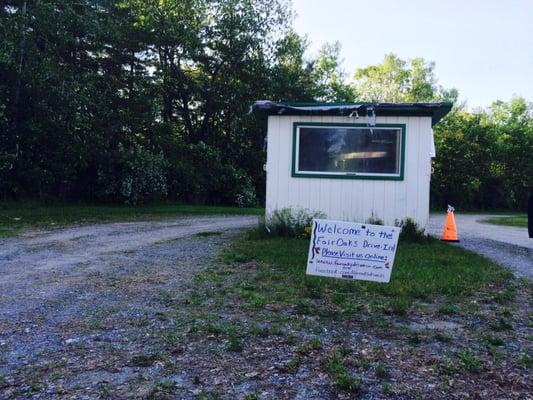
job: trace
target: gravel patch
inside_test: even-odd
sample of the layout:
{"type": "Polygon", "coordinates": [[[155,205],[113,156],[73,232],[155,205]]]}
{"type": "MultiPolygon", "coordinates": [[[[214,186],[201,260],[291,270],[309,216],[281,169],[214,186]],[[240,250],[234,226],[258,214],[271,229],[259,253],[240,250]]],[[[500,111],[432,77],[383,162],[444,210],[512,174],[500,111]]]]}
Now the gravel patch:
{"type": "Polygon", "coordinates": [[[105,382],[128,382],[139,374],[128,364],[133,354],[142,353],[144,344],[151,341],[144,332],[171,317],[160,316],[162,294],[172,289],[173,293],[190,284],[191,276],[212,265],[220,250],[235,237],[239,229],[256,225],[257,217],[198,217],[156,222],[118,223],[68,228],[49,232],[35,232],[22,237],[0,240],[0,384],[0,399],[31,398],[59,398],[63,392],[76,391],[84,398],[105,397],[105,382]],[[51,370],[62,371],[59,376],[47,374],[51,370]],[[124,368],[110,367],[123,364],[124,368]]]}

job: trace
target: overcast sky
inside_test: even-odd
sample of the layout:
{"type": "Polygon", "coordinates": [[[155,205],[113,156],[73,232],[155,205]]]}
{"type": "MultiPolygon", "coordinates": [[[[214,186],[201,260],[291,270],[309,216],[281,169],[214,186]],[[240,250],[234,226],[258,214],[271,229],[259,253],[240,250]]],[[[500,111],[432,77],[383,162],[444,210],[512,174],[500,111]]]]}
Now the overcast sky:
{"type": "Polygon", "coordinates": [[[459,90],[461,100],[466,100],[469,108],[489,106],[496,99],[509,100],[515,93],[533,101],[533,0],[367,0],[293,0],[294,9],[297,15],[293,25],[298,33],[307,35],[310,41],[312,55],[325,42],[341,41],[344,70],[352,77],[356,68],[382,62],[385,53],[394,52],[403,59],[421,57],[436,63],[435,73],[441,85],[448,88],[454,87],[459,90]]]}

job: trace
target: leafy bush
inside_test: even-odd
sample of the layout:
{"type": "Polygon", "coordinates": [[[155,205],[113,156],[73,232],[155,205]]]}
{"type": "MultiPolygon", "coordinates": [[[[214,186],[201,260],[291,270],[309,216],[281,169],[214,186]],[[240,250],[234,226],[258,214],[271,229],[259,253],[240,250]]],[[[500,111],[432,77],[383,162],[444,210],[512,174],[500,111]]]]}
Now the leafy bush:
{"type": "Polygon", "coordinates": [[[382,219],[380,219],[372,210],[371,216],[365,221],[367,224],[380,225],[384,225],[384,223],[382,219]]]}
{"type": "Polygon", "coordinates": [[[305,235],[310,233],[309,227],[312,225],[313,219],[318,218],[325,218],[325,213],[313,211],[307,209],[299,208],[289,208],[291,207],[274,210],[271,216],[266,220],[266,229],[273,235],[284,237],[293,237],[305,235]]]}
{"type": "Polygon", "coordinates": [[[427,242],[433,239],[425,233],[424,229],[420,228],[418,224],[413,220],[408,217],[404,220],[398,221],[395,222],[395,225],[401,228],[400,236],[400,240],[407,242],[414,243],[422,243],[427,242]]]}
{"type": "Polygon", "coordinates": [[[167,157],[170,162],[167,173],[171,193],[175,199],[188,203],[230,205],[236,205],[240,207],[256,206],[257,202],[254,184],[250,176],[244,171],[236,167],[223,156],[221,150],[201,142],[194,144],[178,143],[173,144],[167,151],[167,157]]]}
{"type": "Polygon", "coordinates": [[[117,198],[129,205],[136,205],[145,203],[167,194],[167,184],[164,170],[167,164],[166,160],[162,153],[154,153],[139,146],[134,146],[127,148],[119,144],[118,155],[118,159],[112,163],[110,167],[107,171],[99,170],[98,177],[100,184],[102,184],[107,195],[117,198]]]}
{"type": "Polygon", "coordinates": [[[252,178],[242,171],[238,170],[237,169],[234,176],[238,179],[238,183],[234,192],[235,194],[235,199],[234,204],[240,207],[251,207],[257,205],[257,199],[252,178]]]}

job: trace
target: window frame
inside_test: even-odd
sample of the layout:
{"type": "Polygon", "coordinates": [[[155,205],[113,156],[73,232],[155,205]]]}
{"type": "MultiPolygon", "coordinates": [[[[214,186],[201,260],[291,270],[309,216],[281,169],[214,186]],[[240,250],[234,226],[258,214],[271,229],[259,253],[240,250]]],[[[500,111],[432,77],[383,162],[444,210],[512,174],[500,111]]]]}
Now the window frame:
{"type": "Polygon", "coordinates": [[[404,180],[406,131],[407,133],[406,124],[393,124],[385,123],[377,124],[373,127],[369,127],[367,124],[357,123],[337,123],[315,122],[293,122],[293,129],[292,152],[292,177],[299,178],[356,179],[383,180],[393,180],[400,181],[404,180]],[[361,173],[353,172],[331,172],[321,171],[315,172],[297,170],[298,161],[299,129],[302,127],[327,127],[332,128],[336,127],[343,128],[388,128],[399,129],[401,137],[400,139],[399,166],[399,174],[393,174],[371,173],[365,172],[361,173]]]}

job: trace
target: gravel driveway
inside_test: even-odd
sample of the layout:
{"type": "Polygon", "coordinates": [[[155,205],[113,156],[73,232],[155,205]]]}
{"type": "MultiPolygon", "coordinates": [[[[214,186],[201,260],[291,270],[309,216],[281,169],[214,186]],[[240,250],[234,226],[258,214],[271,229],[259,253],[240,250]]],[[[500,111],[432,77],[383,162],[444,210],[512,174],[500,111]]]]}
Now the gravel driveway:
{"type": "MultiPolygon", "coordinates": [[[[529,278],[533,278],[533,240],[528,237],[527,228],[503,226],[481,223],[480,220],[493,217],[495,215],[471,214],[463,215],[459,213],[455,213],[455,218],[457,226],[459,239],[458,245],[483,255],[510,269],[518,276],[523,276],[529,278]]],[[[437,237],[441,236],[445,219],[445,215],[441,214],[431,214],[429,224],[429,232],[437,237]]]]}
{"type": "Polygon", "coordinates": [[[106,381],[105,368],[94,368],[105,361],[94,357],[99,346],[110,346],[104,355],[112,360],[115,352],[126,351],[123,357],[130,357],[131,352],[142,350],[129,348],[143,343],[138,337],[138,328],[157,313],[160,299],[165,290],[175,290],[189,283],[192,275],[209,266],[220,250],[240,229],[256,225],[257,217],[250,216],[179,218],[171,221],[115,223],[76,227],[48,232],[37,232],[20,237],[0,240],[0,399],[33,397],[34,393],[45,390],[52,399],[63,390],[56,387],[59,382],[66,388],[87,387],[88,398],[94,395],[100,381],[106,381]],[[53,382],[43,383],[42,372],[64,363],[65,375],[53,382]],[[92,369],[100,371],[98,376],[87,375],[86,371],[92,369]],[[95,335],[103,327],[106,333],[95,335]]]}

